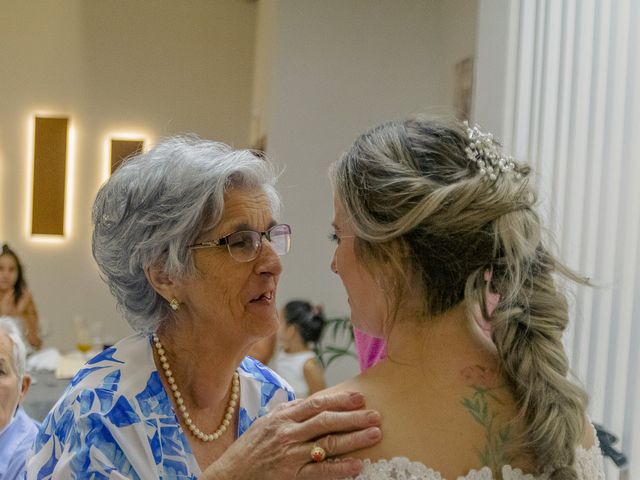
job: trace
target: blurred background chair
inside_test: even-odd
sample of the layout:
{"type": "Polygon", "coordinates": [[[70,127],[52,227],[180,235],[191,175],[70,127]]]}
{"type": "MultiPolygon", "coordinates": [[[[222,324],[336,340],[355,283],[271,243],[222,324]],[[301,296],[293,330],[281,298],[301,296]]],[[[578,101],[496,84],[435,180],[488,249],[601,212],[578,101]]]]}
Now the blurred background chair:
{"type": "Polygon", "coordinates": [[[618,438],[613,434],[600,425],[594,424],[603,455],[611,460],[620,471],[619,480],[629,480],[629,462],[627,456],[622,452],[613,447],[618,442],[618,438]]]}

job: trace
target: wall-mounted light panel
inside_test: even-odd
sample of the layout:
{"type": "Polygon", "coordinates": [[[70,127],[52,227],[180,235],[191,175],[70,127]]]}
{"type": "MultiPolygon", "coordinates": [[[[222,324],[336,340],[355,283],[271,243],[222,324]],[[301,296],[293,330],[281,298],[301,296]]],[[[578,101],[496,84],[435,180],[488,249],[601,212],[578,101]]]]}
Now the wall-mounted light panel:
{"type": "Polygon", "coordinates": [[[111,153],[110,157],[111,173],[113,173],[119,167],[123,160],[132,155],[143,152],[144,140],[140,139],[119,139],[111,138],[111,153]]]}
{"type": "Polygon", "coordinates": [[[40,117],[36,116],[33,142],[33,177],[31,235],[46,235],[63,236],[65,223],[65,200],[68,146],[69,118],[65,117],[40,117]]]}

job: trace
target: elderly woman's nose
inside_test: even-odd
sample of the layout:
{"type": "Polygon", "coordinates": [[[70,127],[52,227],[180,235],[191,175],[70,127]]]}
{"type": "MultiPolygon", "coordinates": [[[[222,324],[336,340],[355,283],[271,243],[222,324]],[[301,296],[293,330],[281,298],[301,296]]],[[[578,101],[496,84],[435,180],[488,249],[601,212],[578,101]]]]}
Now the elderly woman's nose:
{"type": "Polygon", "coordinates": [[[261,250],[256,260],[256,262],[259,273],[269,273],[275,275],[279,275],[282,270],[282,265],[279,256],[274,249],[270,241],[263,238],[261,250]]]}

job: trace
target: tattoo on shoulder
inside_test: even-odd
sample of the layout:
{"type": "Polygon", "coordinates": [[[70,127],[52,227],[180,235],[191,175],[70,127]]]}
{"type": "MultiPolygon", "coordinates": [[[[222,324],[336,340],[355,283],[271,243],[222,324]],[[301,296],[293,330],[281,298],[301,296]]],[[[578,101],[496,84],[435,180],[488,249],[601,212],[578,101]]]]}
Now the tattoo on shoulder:
{"type": "Polygon", "coordinates": [[[509,452],[509,445],[513,438],[512,426],[497,420],[499,409],[495,406],[503,403],[498,392],[506,388],[499,380],[499,376],[495,371],[478,365],[465,368],[462,372],[463,377],[472,390],[470,394],[462,399],[461,404],[477,423],[484,428],[485,440],[483,447],[477,449],[479,458],[483,465],[489,466],[495,474],[499,474],[502,466],[512,463],[513,459],[509,452]]]}

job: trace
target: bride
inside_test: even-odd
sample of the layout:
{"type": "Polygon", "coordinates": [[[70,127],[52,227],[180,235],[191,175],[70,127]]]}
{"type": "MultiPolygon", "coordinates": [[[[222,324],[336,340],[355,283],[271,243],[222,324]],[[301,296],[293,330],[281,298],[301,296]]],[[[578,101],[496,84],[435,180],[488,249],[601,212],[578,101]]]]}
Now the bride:
{"type": "Polygon", "coordinates": [[[333,390],[359,390],[365,394],[369,407],[381,412],[385,438],[379,444],[356,453],[367,465],[357,479],[548,479],[553,480],[604,479],[602,458],[593,429],[585,415],[586,393],[568,378],[569,369],[561,338],[568,322],[567,302],[557,277],[587,284],[551,255],[544,240],[527,166],[504,157],[491,135],[465,125],[414,117],[404,121],[384,124],[362,135],[332,168],[335,197],[334,239],[336,248],[331,267],[340,277],[348,294],[353,326],[387,341],[388,358],[333,390]],[[492,333],[490,338],[473,318],[484,317],[492,333]],[[494,311],[487,306],[488,295],[500,295],[494,311]]]}

